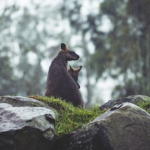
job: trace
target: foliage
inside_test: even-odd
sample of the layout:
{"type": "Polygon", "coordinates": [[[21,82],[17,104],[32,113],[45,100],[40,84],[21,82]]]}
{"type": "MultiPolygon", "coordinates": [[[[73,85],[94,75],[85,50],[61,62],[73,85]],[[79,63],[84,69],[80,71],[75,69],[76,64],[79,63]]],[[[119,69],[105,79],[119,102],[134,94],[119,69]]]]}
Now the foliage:
{"type": "MultiPolygon", "coordinates": [[[[90,12],[83,16],[82,11],[83,4],[79,1],[72,0],[70,1],[64,1],[60,8],[62,16],[68,20],[71,26],[76,34],[80,35],[81,39],[81,45],[79,42],[78,44],[83,50],[83,54],[85,60],[84,62],[87,74],[86,78],[89,79],[95,75],[97,80],[103,77],[105,78],[110,77],[117,80],[121,78],[121,79],[113,90],[112,97],[115,98],[127,96],[137,94],[148,95],[150,90],[150,83],[146,82],[149,80],[150,72],[149,73],[150,64],[150,53],[149,51],[150,47],[149,24],[150,20],[148,16],[149,12],[150,3],[148,0],[140,1],[132,0],[128,1],[124,0],[116,1],[118,0],[106,0],[98,4],[100,5],[98,14],[90,12]],[[103,31],[100,27],[104,20],[109,20],[109,26],[107,31],[103,31]],[[89,43],[93,43],[95,49],[94,54],[90,53],[89,43]]],[[[90,82],[86,82],[90,85],[87,84],[87,93],[93,92],[90,82]],[[89,92],[88,88],[89,86],[90,92],[89,92]]]]}
{"type": "MultiPolygon", "coordinates": [[[[149,52],[150,46],[150,38],[149,34],[150,30],[149,25],[149,17],[147,17],[149,13],[150,2],[147,0],[142,1],[138,0],[139,1],[132,0],[128,1],[122,0],[119,1],[115,0],[106,0],[101,3],[99,13],[99,20],[103,20],[103,17],[107,18],[110,22],[111,28],[106,32],[105,32],[103,37],[96,32],[93,32],[96,38],[92,40],[95,45],[96,49],[92,59],[91,64],[98,78],[102,76],[104,72],[107,73],[107,76],[110,76],[116,80],[121,77],[122,79],[115,88],[112,93],[114,98],[136,94],[149,95],[150,87],[149,78],[150,74],[149,70],[150,66],[150,50],[149,52]],[[103,42],[102,46],[99,46],[98,43],[102,43],[103,42]],[[99,64],[103,64],[106,66],[103,67],[99,64]]],[[[98,29],[98,26],[94,27],[98,29]]]]}
{"type": "MultiPolygon", "coordinates": [[[[9,95],[7,94],[16,95],[22,95],[43,94],[46,80],[46,75],[42,67],[42,63],[48,56],[49,60],[51,56],[58,51],[51,51],[49,50],[52,45],[48,44],[51,39],[52,32],[47,32],[51,29],[46,26],[52,26],[52,21],[50,21],[52,17],[50,14],[52,14],[49,4],[45,6],[43,2],[36,3],[33,1],[28,1],[30,6],[30,7],[26,6],[22,7],[16,2],[9,3],[9,0],[2,0],[1,3],[2,4],[0,14],[0,29],[1,33],[0,38],[0,68],[1,72],[0,79],[1,83],[0,88],[0,95],[9,95]]],[[[49,63],[47,67],[48,69],[49,63]]]]}
{"type": "Polygon", "coordinates": [[[13,88],[15,85],[16,80],[16,76],[13,73],[13,68],[10,64],[8,56],[0,56],[0,71],[1,69],[0,78],[0,95],[5,95],[9,93],[10,95],[16,93],[16,92],[15,88],[13,88]],[[10,84],[10,81],[12,86],[10,86],[9,82],[10,84]]]}
{"type": "Polygon", "coordinates": [[[57,137],[60,137],[64,135],[65,134],[72,132],[76,130],[80,127],[86,123],[88,123],[93,120],[104,112],[99,110],[99,107],[94,107],[91,109],[86,109],[78,107],[75,107],[71,104],[61,100],[62,99],[56,99],[53,97],[49,97],[33,96],[31,97],[36,99],[47,103],[52,107],[56,109],[60,112],[60,114],[59,118],[56,118],[56,131],[57,137]]]}
{"type": "MultiPolygon", "coordinates": [[[[83,67],[84,80],[87,96],[87,107],[95,97],[99,97],[100,93],[98,96],[93,94],[95,90],[96,79],[111,77],[117,80],[121,78],[118,82],[118,85],[113,89],[112,96],[114,98],[122,97],[136,94],[149,95],[150,87],[149,79],[150,75],[150,34],[149,36],[150,30],[149,26],[150,22],[149,14],[150,10],[150,0],[107,0],[99,2],[95,0],[95,3],[100,6],[96,8],[98,13],[94,13],[95,11],[92,5],[88,8],[82,8],[87,3],[75,0],[61,0],[57,6],[53,7],[49,6],[50,2],[47,3],[42,1],[37,2],[29,0],[29,6],[22,7],[18,5],[18,2],[9,4],[9,0],[2,0],[1,3],[6,5],[1,6],[0,17],[0,66],[1,74],[0,79],[1,83],[0,88],[0,95],[12,94],[15,95],[22,95],[43,94],[46,81],[46,74],[43,68],[42,64],[48,57],[48,60],[54,56],[59,48],[59,43],[63,41],[68,43],[72,48],[73,46],[72,42],[80,50],[81,59],[74,64],[82,63],[83,67]],[[105,20],[109,20],[109,26],[107,32],[100,28],[105,20]],[[86,14],[82,13],[86,9],[86,14]],[[91,52],[91,44],[93,48],[91,52]]],[[[94,1],[88,0],[86,2],[90,4],[94,1]]],[[[49,62],[46,67],[48,68],[49,62]]]]}
{"type": "Polygon", "coordinates": [[[8,44],[11,38],[10,35],[10,32],[7,30],[8,26],[11,26],[12,16],[13,13],[17,13],[15,12],[19,9],[18,8],[14,6],[15,7],[11,7],[7,6],[9,7],[5,7],[2,14],[0,14],[0,48],[0,95],[4,95],[9,93],[10,94],[15,94],[16,92],[15,88],[13,88],[17,85],[15,84],[17,77],[14,75],[13,68],[14,70],[11,60],[9,59],[15,55],[14,51],[10,51],[10,49],[12,45],[8,44]],[[9,36],[6,37],[6,35],[9,35],[9,36]],[[11,87],[10,85],[11,82],[11,87]],[[7,25],[6,23],[7,21],[7,25]]]}

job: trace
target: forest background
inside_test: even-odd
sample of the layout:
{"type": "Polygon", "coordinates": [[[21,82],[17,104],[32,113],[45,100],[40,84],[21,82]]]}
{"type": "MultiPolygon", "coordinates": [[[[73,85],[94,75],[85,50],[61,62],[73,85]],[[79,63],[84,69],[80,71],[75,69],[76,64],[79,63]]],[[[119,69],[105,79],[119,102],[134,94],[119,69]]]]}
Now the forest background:
{"type": "Polygon", "coordinates": [[[83,68],[80,73],[79,82],[81,88],[80,90],[83,96],[86,106],[89,107],[95,104],[101,104],[111,99],[137,94],[140,94],[150,96],[150,40],[150,0],[103,0],[57,0],[53,1],[47,0],[27,0],[23,1],[17,0],[0,0],[0,95],[17,95],[28,96],[36,94],[37,95],[44,95],[46,84],[46,79],[49,66],[52,60],[57,54],[60,48],[60,43],[64,42],[80,56],[80,60],[68,63],[75,68],[82,64],[83,68]]]}

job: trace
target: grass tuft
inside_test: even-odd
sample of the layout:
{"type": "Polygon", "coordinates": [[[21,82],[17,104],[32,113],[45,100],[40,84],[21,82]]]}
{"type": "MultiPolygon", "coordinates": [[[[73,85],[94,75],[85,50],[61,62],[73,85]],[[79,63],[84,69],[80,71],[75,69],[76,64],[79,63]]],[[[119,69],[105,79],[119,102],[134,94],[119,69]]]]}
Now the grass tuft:
{"type": "Polygon", "coordinates": [[[148,101],[144,102],[139,103],[139,105],[138,106],[143,109],[147,111],[149,114],[150,112],[150,101],[148,101]]]}
{"type": "Polygon", "coordinates": [[[65,102],[60,99],[56,99],[53,97],[46,97],[36,96],[32,96],[32,98],[33,98],[46,103],[50,105],[52,107],[59,111],[60,113],[59,117],[56,118],[56,125],[55,130],[56,128],[56,134],[57,138],[61,137],[66,134],[67,134],[76,130],[83,125],[87,123],[88,123],[93,120],[97,117],[104,113],[107,110],[103,111],[100,111],[98,106],[91,109],[86,109],[79,107],[75,107],[70,103],[65,102]]]}

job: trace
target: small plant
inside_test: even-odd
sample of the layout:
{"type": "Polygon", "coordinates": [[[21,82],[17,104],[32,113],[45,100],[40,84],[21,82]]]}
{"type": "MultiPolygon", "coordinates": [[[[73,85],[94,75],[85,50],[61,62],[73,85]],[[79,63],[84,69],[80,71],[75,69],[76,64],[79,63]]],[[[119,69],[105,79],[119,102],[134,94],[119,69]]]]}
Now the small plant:
{"type": "Polygon", "coordinates": [[[139,103],[139,107],[145,110],[149,113],[150,113],[150,101],[145,101],[147,102],[143,102],[139,103]]]}
{"type": "Polygon", "coordinates": [[[56,125],[55,130],[56,128],[56,134],[57,138],[61,137],[66,134],[67,134],[76,130],[83,125],[87,123],[88,123],[93,120],[97,117],[104,113],[106,111],[101,111],[100,112],[99,107],[94,107],[91,109],[85,109],[81,107],[75,107],[70,103],[65,102],[60,99],[56,99],[53,97],[46,97],[36,96],[32,96],[32,98],[34,98],[40,101],[44,102],[48,104],[52,107],[58,110],[60,113],[59,117],[56,118],[56,125]]]}

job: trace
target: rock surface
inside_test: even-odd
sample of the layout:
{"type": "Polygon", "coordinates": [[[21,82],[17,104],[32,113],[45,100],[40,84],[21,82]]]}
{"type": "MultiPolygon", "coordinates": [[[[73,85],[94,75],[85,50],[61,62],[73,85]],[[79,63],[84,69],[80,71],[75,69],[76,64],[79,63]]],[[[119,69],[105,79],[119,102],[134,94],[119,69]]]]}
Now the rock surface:
{"type": "Polygon", "coordinates": [[[25,106],[38,107],[44,107],[50,109],[54,109],[45,103],[39,101],[35,99],[21,96],[0,96],[0,103],[7,103],[12,105],[13,106],[18,107],[22,106],[21,107],[25,106]]]}
{"type": "Polygon", "coordinates": [[[150,97],[142,95],[133,95],[131,96],[126,97],[122,98],[121,98],[114,100],[110,100],[101,106],[100,105],[100,110],[109,109],[113,107],[114,105],[124,103],[125,102],[129,102],[137,105],[142,102],[150,101],[150,97]]]}
{"type": "Polygon", "coordinates": [[[55,133],[55,116],[53,111],[49,109],[42,107],[38,107],[42,105],[39,101],[33,100],[26,98],[20,97],[14,98],[16,97],[1,97],[0,100],[0,149],[3,150],[48,150],[52,148],[54,135],[55,133]],[[31,106],[33,105],[37,106],[35,107],[31,106]]]}
{"type": "Polygon", "coordinates": [[[20,96],[6,96],[0,97],[0,150],[150,150],[150,116],[147,112],[135,105],[141,102],[145,102],[150,101],[150,98],[146,96],[136,95],[125,98],[119,99],[115,101],[109,101],[108,103],[104,104],[102,109],[107,108],[111,108],[100,116],[95,119],[90,123],[86,124],[76,131],[67,135],[64,135],[62,138],[55,140],[55,116],[53,110],[48,105],[44,103],[31,98],[22,97],[20,96]]]}
{"type": "Polygon", "coordinates": [[[150,150],[150,116],[147,112],[135,105],[131,103],[125,103],[117,106],[115,106],[110,110],[109,110],[102,115],[98,117],[90,123],[85,125],[71,135],[66,136],[65,139],[61,139],[56,142],[55,146],[55,150],[109,150],[150,150]]]}

